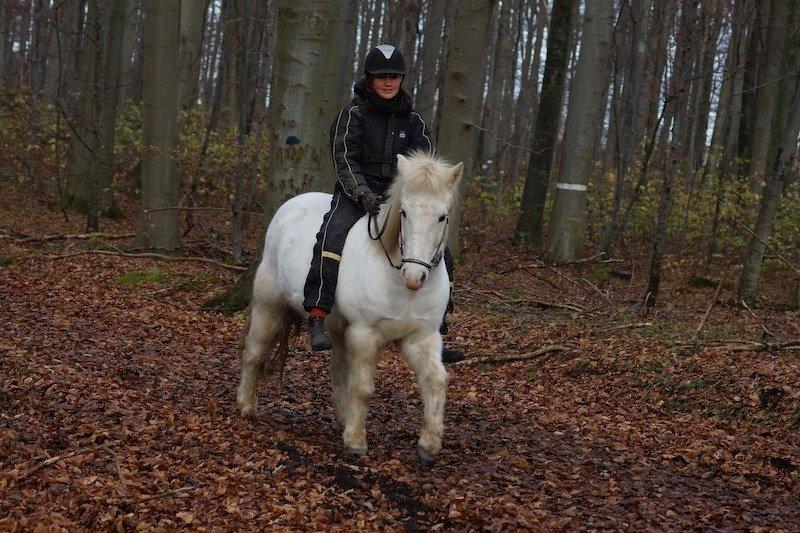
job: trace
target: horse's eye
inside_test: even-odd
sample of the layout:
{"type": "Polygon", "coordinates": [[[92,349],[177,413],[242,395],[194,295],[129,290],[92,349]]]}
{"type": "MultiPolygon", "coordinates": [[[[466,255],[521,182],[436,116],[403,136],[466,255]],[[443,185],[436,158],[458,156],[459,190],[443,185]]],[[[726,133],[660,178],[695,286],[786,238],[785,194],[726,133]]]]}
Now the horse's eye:
{"type": "Polygon", "coordinates": [[[439,217],[439,222],[442,222],[446,220],[447,216],[447,215],[444,214],[439,217]]]}
{"type": "Polygon", "coordinates": [[[404,218],[406,218],[406,212],[404,210],[400,210],[401,216],[404,218]]]}

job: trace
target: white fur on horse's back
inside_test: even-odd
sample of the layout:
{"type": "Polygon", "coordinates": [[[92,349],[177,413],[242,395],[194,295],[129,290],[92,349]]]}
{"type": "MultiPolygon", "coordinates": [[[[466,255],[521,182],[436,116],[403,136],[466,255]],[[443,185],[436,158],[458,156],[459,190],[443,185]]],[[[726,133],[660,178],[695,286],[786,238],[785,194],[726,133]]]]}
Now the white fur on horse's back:
{"type": "Polygon", "coordinates": [[[325,214],[330,208],[332,194],[312,192],[296,196],[287,201],[277,210],[270,223],[265,236],[264,250],[254,283],[254,295],[264,297],[272,301],[279,299],[287,303],[296,311],[302,311],[303,289],[310,265],[317,232],[321,226],[325,214]]]}

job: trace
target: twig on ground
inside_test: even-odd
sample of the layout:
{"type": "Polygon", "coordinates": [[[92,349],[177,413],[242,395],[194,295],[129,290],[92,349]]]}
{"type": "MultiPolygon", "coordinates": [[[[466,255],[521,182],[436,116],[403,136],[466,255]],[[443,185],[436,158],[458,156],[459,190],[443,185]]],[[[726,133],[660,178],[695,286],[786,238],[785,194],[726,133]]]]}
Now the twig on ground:
{"type": "Polygon", "coordinates": [[[248,211],[235,210],[231,208],[222,208],[198,206],[171,206],[169,207],[164,207],[147,210],[143,210],[143,213],[148,214],[150,213],[168,210],[189,211],[209,211],[222,212],[230,214],[241,214],[255,216],[262,216],[263,213],[248,211]]]}
{"type": "Polygon", "coordinates": [[[522,265],[516,267],[504,270],[497,273],[502,275],[518,271],[522,271],[539,280],[545,283],[558,290],[562,288],[551,281],[546,278],[542,277],[535,273],[532,269],[537,268],[543,268],[538,265],[522,265]]]}
{"type": "Polygon", "coordinates": [[[91,452],[101,448],[105,445],[96,445],[92,446],[84,447],[75,450],[51,457],[40,462],[35,465],[15,480],[18,482],[27,479],[40,470],[57,462],[63,459],[91,452]]]}
{"type": "Polygon", "coordinates": [[[766,249],[773,253],[792,270],[799,280],[800,278],[800,269],[792,263],[783,255],[768,244],[755,233],[736,218],[732,218],[733,221],[747,232],[752,236],[756,238],[766,249]]]}
{"type": "Polygon", "coordinates": [[[126,498],[118,500],[114,500],[113,503],[118,504],[129,504],[140,503],[156,499],[177,495],[200,487],[202,485],[191,485],[174,489],[151,495],[146,495],[133,498],[126,498]]]}
{"type": "Polygon", "coordinates": [[[123,475],[119,461],[118,453],[108,446],[104,444],[99,446],[113,457],[116,471],[119,481],[121,484],[121,489],[123,493],[127,494],[127,481],[123,475]]]}
{"type": "Polygon", "coordinates": [[[703,328],[710,314],[710,313],[717,301],[721,292],[724,282],[724,276],[721,277],[714,294],[710,302],[698,327],[692,336],[691,341],[695,341],[703,328]]]}
{"type": "Polygon", "coordinates": [[[624,259],[598,259],[606,254],[596,254],[596,255],[589,257],[571,261],[560,263],[558,263],[554,266],[564,266],[587,263],[607,264],[612,263],[617,263],[624,262],[624,259]]]}
{"type": "Polygon", "coordinates": [[[508,298],[494,290],[473,289],[473,292],[481,293],[496,297],[498,298],[500,303],[505,303],[526,304],[532,306],[546,308],[558,308],[567,309],[581,313],[586,311],[585,307],[576,304],[551,302],[540,300],[526,296],[521,298],[508,298]]]}
{"type": "Polygon", "coordinates": [[[16,239],[15,243],[46,242],[56,240],[78,240],[101,239],[123,239],[135,237],[137,233],[123,233],[119,234],[97,233],[83,233],[81,234],[63,234],[55,235],[33,236],[17,239],[16,239]]]}
{"type": "Polygon", "coordinates": [[[503,275],[521,270],[526,271],[530,269],[538,268],[542,268],[546,265],[535,263],[533,264],[517,265],[497,272],[498,274],[503,275]]]}
{"type": "Polygon", "coordinates": [[[238,271],[246,271],[247,267],[232,265],[206,258],[198,257],[188,257],[170,256],[162,254],[148,252],[146,253],[133,253],[115,252],[104,250],[89,250],[85,251],[62,255],[48,255],[47,258],[54,260],[65,259],[81,255],[92,254],[118,256],[129,258],[149,258],[169,261],[188,262],[201,262],[214,265],[231,270],[238,271]]]}
{"type": "Polygon", "coordinates": [[[640,322],[638,323],[624,324],[602,329],[596,331],[596,333],[604,333],[626,329],[641,328],[649,327],[653,326],[653,322],[640,322]]]}
{"type": "Polygon", "coordinates": [[[774,336],[774,335],[764,324],[756,315],[753,311],[747,304],[744,299],[739,301],[742,305],[749,313],[758,324],[761,328],[763,332],[764,338],[768,338],[774,336]]]}
{"type": "Polygon", "coordinates": [[[548,353],[555,352],[566,351],[565,347],[558,345],[551,345],[532,352],[519,354],[500,356],[480,356],[467,359],[453,363],[455,365],[471,365],[486,362],[490,362],[494,363],[499,362],[507,362],[525,360],[530,359],[544,355],[548,353]]]}
{"type": "Polygon", "coordinates": [[[602,297],[606,300],[610,302],[610,297],[607,290],[604,293],[598,286],[587,279],[582,277],[583,278],[579,278],[586,283],[596,292],[602,297]]]}
{"type": "Polygon", "coordinates": [[[773,343],[745,340],[718,341],[714,341],[702,343],[692,342],[684,342],[678,344],[682,346],[700,346],[734,352],[751,351],[770,351],[793,350],[800,350],[800,339],[787,340],[789,341],[773,343]]]}

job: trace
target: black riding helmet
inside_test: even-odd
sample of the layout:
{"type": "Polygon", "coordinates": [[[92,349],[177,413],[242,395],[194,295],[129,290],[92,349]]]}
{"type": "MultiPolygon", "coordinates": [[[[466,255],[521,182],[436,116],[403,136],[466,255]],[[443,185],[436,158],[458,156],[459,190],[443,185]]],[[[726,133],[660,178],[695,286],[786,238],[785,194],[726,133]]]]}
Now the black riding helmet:
{"type": "Polygon", "coordinates": [[[364,67],[364,73],[367,78],[370,78],[386,74],[396,74],[405,76],[406,72],[405,63],[404,59],[399,49],[391,45],[381,44],[370,51],[365,58],[364,67]]]}

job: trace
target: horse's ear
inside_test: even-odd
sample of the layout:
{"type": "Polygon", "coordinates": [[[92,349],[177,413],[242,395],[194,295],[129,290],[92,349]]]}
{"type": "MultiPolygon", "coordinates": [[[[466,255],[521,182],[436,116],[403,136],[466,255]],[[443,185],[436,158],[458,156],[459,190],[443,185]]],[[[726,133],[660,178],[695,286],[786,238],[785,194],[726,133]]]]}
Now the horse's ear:
{"type": "Polygon", "coordinates": [[[397,160],[398,172],[400,173],[404,173],[408,170],[409,164],[408,160],[405,156],[401,154],[397,154],[397,160]]]}
{"type": "Polygon", "coordinates": [[[464,166],[462,161],[456,165],[448,169],[449,178],[449,182],[451,186],[457,186],[459,182],[463,175],[463,168],[464,166]]]}

